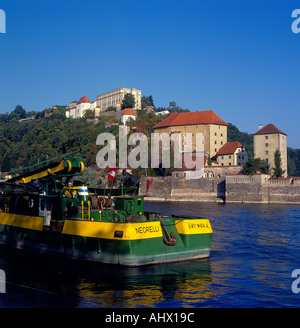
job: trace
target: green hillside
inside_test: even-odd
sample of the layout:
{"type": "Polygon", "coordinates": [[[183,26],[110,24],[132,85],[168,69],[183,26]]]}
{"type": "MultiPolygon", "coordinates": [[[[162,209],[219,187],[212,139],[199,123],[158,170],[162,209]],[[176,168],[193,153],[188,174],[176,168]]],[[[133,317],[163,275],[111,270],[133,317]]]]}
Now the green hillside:
{"type": "MultiPolygon", "coordinates": [[[[99,134],[103,132],[108,132],[114,134],[118,139],[118,125],[114,125],[106,128],[103,120],[96,124],[85,119],[66,119],[65,114],[66,106],[55,106],[51,109],[48,109],[41,112],[26,112],[21,106],[17,106],[16,109],[9,114],[0,114],[0,171],[5,172],[10,171],[16,168],[26,167],[45,160],[71,152],[76,150],[80,150],[80,154],[85,160],[85,166],[95,166],[96,155],[100,148],[96,146],[96,139],[99,134]],[[36,118],[31,120],[23,120],[27,118],[36,118]]],[[[139,114],[136,122],[129,122],[129,126],[136,126],[140,132],[145,133],[149,138],[152,131],[152,127],[164,118],[153,113],[148,113],[144,110],[139,114]]],[[[253,136],[240,131],[235,125],[228,123],[228,141],[239,141],[245,146],[250,156],[253,156],[253,136]]],[[[300,175],[300,149],[296,149],[288,148],[288,169],[290,175],[300,175]]],[[[151,170],[147,173],[151,174],[151,170]]]]}

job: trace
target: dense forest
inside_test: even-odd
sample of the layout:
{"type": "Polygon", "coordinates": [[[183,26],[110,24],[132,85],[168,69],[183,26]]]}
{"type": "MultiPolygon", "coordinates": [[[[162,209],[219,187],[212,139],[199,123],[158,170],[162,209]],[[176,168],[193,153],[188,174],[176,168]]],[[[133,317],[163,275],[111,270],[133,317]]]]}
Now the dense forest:
{"type": "MultiPolygon", "coordinates": [[[[0,171],[7,172],[16,168],[27,167],[36,163],[80,149],[80,155],[85,161],[85,165],[89,167],[95,166],[96,155],[101,146],[96,146],[96,139],[99,134],[103,132],[108,132],[114,134],[118,139],[118,125],[113,125],[109,127],[105,127],[105,120],[101,120],[96,124],[85,119],[66,119],[65,114],[66,106],[55,106],[51,109],[47,109],[40,112],[28,112],[19,105],[9,114],[0,114],[0,171]],[[27,121],[26,118],[33,118],[27,121]]],[[[138,131],[143,132],[149,137],[153,131],[152,127],[165,118],[143,110],[138,115],[136,122],[129,122],[128,125],[137,127],[138,131]]],[[[228,123],[228,141],[239,141],[245,146],[250,156],[253,156],[253,137],[247,133],[241,132],[234,124],[228,123]]],[[[288,167],[289,175],[299,175],[300,161],[300,149],[294,149],[288,148],[288,167]]],[[[150,170],[147,174],[161,174],[154,170],[150,170]]],[[[169,108],[172,112],[176,104],[173,102],[169,108]]],[[[136,172],[142,175],[142,172],[136,172]]]]}
{"type": "MultiPolygon", "coordinates": [[[[105,128],[105,120],[111,120],[107,117],[96,124],[85,119],[66,119],[65,114],[66,106],[54,106],[53,109],[49,109],[36,113],[27,113],[21,106],[17,106],[16,109],[9,114],[0,114],[0,171],[7,172],[16,168],[27,167],[36,163],[74,151],[80,150],[80,155],[85,161],[86,166],[95,166],[96,155],[101,147],[96,145],[96,139],[99,134],[103,132],[108,132],[114,134],[117,140],[119,132],[118,125],[113,125],[109,127],[105,128]],[[23,120],[35,114],[35,119],[29,120],[23,120]]],[[[152,127],[163,119],[161,116],[157,116],[153,113],[148,113],[144,109],[139,115],[136,122],[130,122],[129,125],[133,125],[148,136],[153,132],[152,127]]]]}

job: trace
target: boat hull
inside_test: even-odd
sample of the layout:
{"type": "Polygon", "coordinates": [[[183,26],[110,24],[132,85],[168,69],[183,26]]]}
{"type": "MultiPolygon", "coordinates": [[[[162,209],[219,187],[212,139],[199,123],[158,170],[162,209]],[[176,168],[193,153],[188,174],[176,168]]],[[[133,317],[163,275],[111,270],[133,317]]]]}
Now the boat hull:
{"type": "Polygon", "coordinates": [[[212,230],[208,219],[192,219],[184,220],[177,218],[173,220],[167,219],[160,221],[132,222],[133,223],[101,222],[82,220],[67,220],[62,224],[60,229],[45,228],[40,217],[31,217],[6,213],[0,213],[0,243],[21,250],[70,258],[110,264],[129,266],[137,266],[197,259],[209,256],[212,237],[212,230]]]}

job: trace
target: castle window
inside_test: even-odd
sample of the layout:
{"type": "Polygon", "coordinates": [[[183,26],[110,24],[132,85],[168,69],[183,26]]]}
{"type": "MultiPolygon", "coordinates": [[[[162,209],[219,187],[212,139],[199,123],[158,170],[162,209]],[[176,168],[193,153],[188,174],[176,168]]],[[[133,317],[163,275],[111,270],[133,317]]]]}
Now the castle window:
{"type": "Polygon", "coordinates": [[[268,143],[265,143],[265,147],[268,147],[268,143]]]}
{"type": "Polygon", "coordinates": [[[268,136],[265,136],[266,141],[268,138],[268,136]]]}

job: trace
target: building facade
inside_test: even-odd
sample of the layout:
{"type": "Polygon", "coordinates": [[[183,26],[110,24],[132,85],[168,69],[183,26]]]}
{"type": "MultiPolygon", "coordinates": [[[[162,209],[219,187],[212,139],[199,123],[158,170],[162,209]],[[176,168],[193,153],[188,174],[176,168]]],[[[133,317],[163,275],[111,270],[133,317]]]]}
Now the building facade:
{"type": "Polygon", "coordinates": [[[283,132],[274,125],[273,124],[269,124],[265,126],[259,124],[259,130],[253,134],[254,139],[254,158],[260,158],[264,160],[271,170],[275,167],[274,158],[274,153],[277,149],[280,151],[282,164],[282,169],[285,170],[284,177],[288,177],[287,166],[287,134],[283,132]]]}
{"type": "Polygon", "coordinates": [[[216,160],[218,164],[219,165],[223,166],[240,165],[245,165],[248,161],[248,155],[244,146],[239,142],[229,142],[220,148],[216,155],[216,160]]]}
{"type": "Polygon", "coordinates": [[[92,110],[94,114],[96,111],[96,101],[93,102],[88,99],[88,97],[84,96],[83,98],[82,96],[78,102],[74,100],[74,101],[71,102],[66,111],[66,117],[69,118],[83,118],[87,110],[92,110]]]}
{"type": "Polygon", "coordinates": [[[220,118],[217,114],[210,110],[208,111],[182,113],[174,113],[163,121],[153,127],[156,133],[165,133],[169,134],[176,133],[180,133],[184,144],[185,133],[191,133],[193,138],[192,147],[192,151],[196,151],[196,138],[194,138],[197,133],[202,133],[204,137],[204,149],[205,155],[211,157],[215,156],[220,148],[227,143],[227,123],[220,118]]]}
{"type": "Polygon", "coordinates": [[[136,120],[136,118],[135,114],[131,108],[125,108],[122,115],[121,120],[121,121],[125,126],[129,118],[134,119],[132,120],[136,120]]]}
{"type": "Polygon", "coordinates": [[[133,89],[124,88],[121,88],[114,90],[97,96],[97,107],[99,107],[101,112],[106,110],[107,108],[111,106],[116,107],[117,110],[120,110],[123,99],[126,94],[129,93],[133,95],[135,99],[135,106],[133,109],[137,110],[141,110],[141,104],[142,92],[143,91],[132,88],[133,89]]]}

